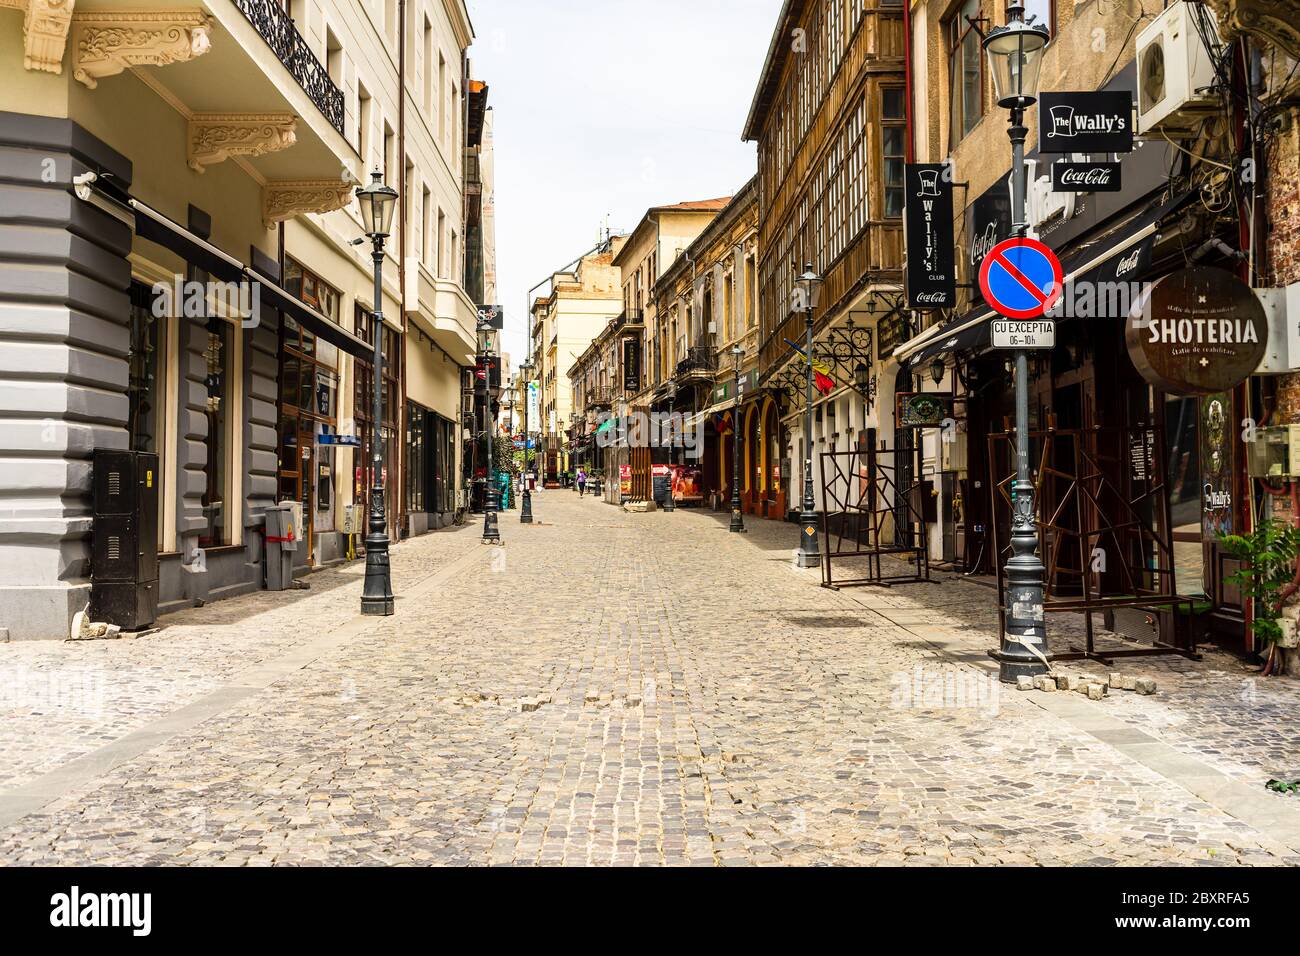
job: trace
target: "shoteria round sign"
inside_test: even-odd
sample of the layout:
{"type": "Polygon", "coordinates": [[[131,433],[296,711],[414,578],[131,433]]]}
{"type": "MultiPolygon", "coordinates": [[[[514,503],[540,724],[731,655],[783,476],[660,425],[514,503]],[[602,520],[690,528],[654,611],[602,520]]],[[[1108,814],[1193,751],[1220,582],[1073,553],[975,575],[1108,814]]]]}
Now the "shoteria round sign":
{"type": "Polygon", "coordinates": [[[1249,286],[1230,271],[1211,267],[1190,267],[1173,272],[1149,284],[1133,304],[1126,324],[1125,339],[1130,358],[1144,379],[1161,390],[1177,395],[1205,395],[1232,389],[1254,373],[1265,356],[1268,338],[1268,319],[1262,304],[1249,286]]]}
{"type": "Polygon", "coordinates": [[[994,247],[984,259],[980,269],[979,284],[985,300],[994,311],[1007,318],[1024,320],[1041,318],[1054,304],[1062,292],[1063,271],[1059,260],[1052,250],[1038,240],[1022,237],[1003,241],[994,247]]]}

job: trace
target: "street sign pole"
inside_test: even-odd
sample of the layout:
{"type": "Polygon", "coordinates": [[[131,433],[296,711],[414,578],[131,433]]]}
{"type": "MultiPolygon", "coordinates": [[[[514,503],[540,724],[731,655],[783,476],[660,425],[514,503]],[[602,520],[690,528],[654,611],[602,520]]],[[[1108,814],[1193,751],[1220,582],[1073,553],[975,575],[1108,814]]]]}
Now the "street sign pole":
{"type": "Polygon", "coordinates": [[[1006,590],[1004,596],[1004,622],[999,649],[991,654],[998,661],[1000,681],[1014,683],[1021,677],[1034,677],[1048,672],[1047,643],[1044,609],[1044,566],[1040,556],[1029,430],[1029,353],[1032,348],[1046,348],[1054,344],[1054,324],[1041,318],[1060,294],[1062,277],[1060,262],[1044,244],[1026,237],[1024,144],[1027,131],[1023,121],[1023,107],[1013,108],[1010,133],[1013,149],[1012,203],[1013,237],[991,250],[980,270],[980,286],[987,302],[1000,314],[1016,321],[995,323],[994,331],[1005,347],[1015,347],[1015,429],[1016,475],[1011,494],[1011,557],[1006,566],[1006,590]],[[1018,324],[1025,326],[1023,332],[1012,327],[1018,324]]]}

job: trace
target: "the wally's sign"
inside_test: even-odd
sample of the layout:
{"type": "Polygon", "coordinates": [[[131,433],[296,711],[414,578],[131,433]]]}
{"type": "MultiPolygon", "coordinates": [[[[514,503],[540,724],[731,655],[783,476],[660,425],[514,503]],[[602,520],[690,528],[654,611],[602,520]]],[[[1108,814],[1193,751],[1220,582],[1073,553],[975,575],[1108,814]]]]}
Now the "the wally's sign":
{"type": "Polygon", "coordinates": [[[1264,309],[1250,287],[1231,273],[1217,268],[1195,267],[1176,271],[1147,286],[1131,308],[1126,327],[1126,344],[1133,363],[1147,381],[1166,392],[1179,395],[1206,395],[1230,390],[1254,373],[1265,355],[1269,326],[1264,309]]]}
{"type": "Polygon", "coordinates": [[[953,185],[946,166],[939,164],[907,164],[905,180],[906,189],[905,208],[906,288],[908,305],[915,309],[939,309],[955,306],[956,285],[953,216],[953,185]]]}
{"type": "Polygon", "coordinates": [[[1086,92],[1043,92],[1040,99],[1039,153],[1056,153],[1127,153],[1133,150],[1133,101],[1131,92],[1122,90],[1086,92]]]}

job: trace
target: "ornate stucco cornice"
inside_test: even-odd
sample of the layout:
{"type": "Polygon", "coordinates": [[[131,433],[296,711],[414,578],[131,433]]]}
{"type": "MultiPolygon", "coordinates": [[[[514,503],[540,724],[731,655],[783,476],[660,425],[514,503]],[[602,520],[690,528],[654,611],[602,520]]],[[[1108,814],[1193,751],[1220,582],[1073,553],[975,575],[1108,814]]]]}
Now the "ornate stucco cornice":
{"type": "Polygon", "coordinates": [[[354,187],[350,182],[332,181],[280,181],[268,183],[263,189],[263,220],[268,229],[279,223],[307,213],[325,213],[343,208],[352,200],[354,187]]]}
{"type": "Polygon", "coordinates": [[[62,62],[72,17],[75,0],[0,0],[0,8],[10,8],[24,11],[24,66],[27,70],[51,72],[57,74],[62,73],[62,62]]]}
{"type": "Polygon", "coordinates": [[[1293,58],[1300,59],[1300,25],[1295,10],[1285,11],[1280,0],[1205,0],[1216,14],[1221,34],[1226,40],[1246,33],[1256,40],[1261,40],[1279,46],[1293,58]]]}
{"type": "Polygon", "coordinates": [[[130,66],[163,65],[190,60],[207,52],[211,44],[212,17],[200,10],[153,10],[149,11],[77,13],[73,19],[73,77],[93,90],[101,78],[118,74],[130,66]]]}
{"type": "Polygon", "coordinates": [[[187,162],[194,171],[202,173],[206,166],[216,164],[234,156],[258,156],[286,149],[296,142],[296,118],[290,113],[195,113],[188,119],[187,162]]]}

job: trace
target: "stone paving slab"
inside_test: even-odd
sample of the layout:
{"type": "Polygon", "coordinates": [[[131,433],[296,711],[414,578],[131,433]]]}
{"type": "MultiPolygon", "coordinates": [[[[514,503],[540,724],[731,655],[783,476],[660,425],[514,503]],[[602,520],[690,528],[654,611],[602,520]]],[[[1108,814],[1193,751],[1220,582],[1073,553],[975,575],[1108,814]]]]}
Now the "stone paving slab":
{"type": "MultiPolygon", "coordinates": [[[[1238,677],[1218,661],[1178,662],[1167,698],[1116,694],[1097,703],[1072,695],[1062,714],[989,678],[991,592],[962,580],[936,586],[830,592],[789,560],[794,527],[753,521],[748,536],[726,534],[725,517],[692,510],[634,516],[566,492],[545,492],[535,500],[540,525],[522,529],[513,513],[503,517],[504,549],[482,548],[474,531],[418,538],[393,554],[400,599],[396,617],[349,624],[361,578],[305,598],[336,609],[322,620],[349,633],[198,723],[169,726],[165,715],[298,646],[265,647],[268,615],[289,613],[274,595],[254,595],[225,621],[191,622],[153,657],[123,644],[97,651],[123,672],[149,666],[154,682],[133,684],[137,704],[117,700],[101,724],[87,718],[46,744],[8,728],[0,736],[0,767],[11,750],[25,761],[27,784],[81,752],[163,725],[172,731],[147,749],[72,786],[0,831],[0,860],[8,863],[793,865],[1300,864],[1289,836],[1300,806],[1283,798],[1234,816],[1232,799],[1258,780],[1254,760],[1294,761],[1298,745],[1253,737],[1251,702],[1225,689],[1238,677]],[[199,670],[182,696],[162,679],[199,670]],[[210,664],[185,664],[211,645],[223,648],[210,664]],[[1188,789],[1199,772],[1223,785],[1188,789]],[[1143,735],[1164,750],[1142,760],[1143,735]],[[880,609],[914,621],[894,624],[880,609]]],[[[36,656],[56,676],[80,661],[79,645],[54,645],[36,656]]],[[[1280,709],[1296,699],[1293,685],[1259,680],[1254,699],[1280,709]]],[[[0,802],[25,784],[0,780],[0,802]]],[[[0,668],[24,660],[0,646],[0,668]]]]}

